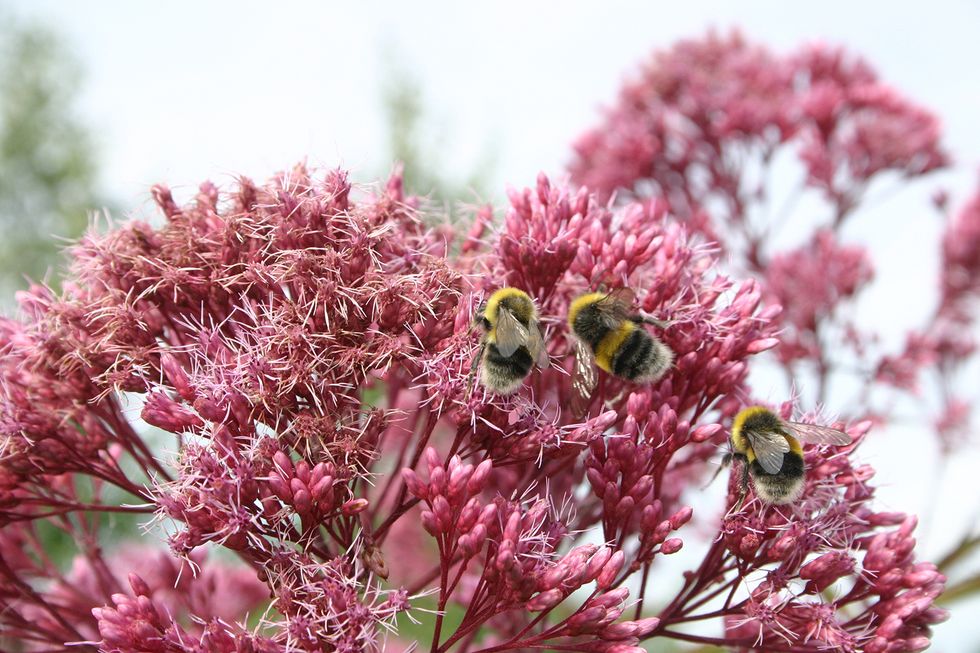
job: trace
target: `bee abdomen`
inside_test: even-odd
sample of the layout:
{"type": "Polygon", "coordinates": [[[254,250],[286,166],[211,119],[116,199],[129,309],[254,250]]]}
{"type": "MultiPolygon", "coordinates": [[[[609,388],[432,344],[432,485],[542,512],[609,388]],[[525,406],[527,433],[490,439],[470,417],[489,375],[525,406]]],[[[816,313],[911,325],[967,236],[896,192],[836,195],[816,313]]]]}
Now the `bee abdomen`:
{"type": "Polygon", "coordinates": [[[772,474],[767,473],[757,461],[753,461],[751,468],[753,482],[756,493],[764,502],[781,505],[793,502],[802,494],[804,487],[805,468],[803,457],[793,452],[784,455],[783,464],[779,472],[772,474]]]}
{"type": "Polygon", "coordinates": [[[487,343],[486,362],[500,369],[504,369],[516,374],[523,376],[528,374],[533,364],[533,361],[527,348],[523,346],[519,347],[510,357],[504,357],[494,343],[487,343]]]}
{"type": "Polygon", "coordinates": [[[617,375],[632,381],[653,381],[659,379],[669,367],[672,361],[671,351],[664,345],[653,338],[643,330],[638,328],[632,331],[620,347],[612,363],[613,372],[617,375]]]}
{"type": "Polygon", "coordinates": [[[755,475],[768,477],[781,476],[789,478],[798,478],[803,476],[805,472],[804,460],[801,456],[791,451],[785,454],[784,453],[782,466],[779,471],[774,474],[769,474],[756,459],[752,461],[752,471],[755,475]]]}
{"type": "Polygon", "coordinates": [[[758,497],[767,503],[782,505],[796,501],[803,492],[805,469],[803,463],[803,457],[791,451],[783,456],[783,465],[774,475],[767,472],[757,460],[752,461],[752,483],[755,487],[755,492],[758,497]]]}
{"type": "Polygon", "coordinates": [[[534,362],[527,348],[523,346],[519,347],[510,357],[504,357],[493,343],[487,343],[481,367],[482,376],[484,384],[499,392],[507,393],[512,392],[518,387],[529,373],[534,362]]]}

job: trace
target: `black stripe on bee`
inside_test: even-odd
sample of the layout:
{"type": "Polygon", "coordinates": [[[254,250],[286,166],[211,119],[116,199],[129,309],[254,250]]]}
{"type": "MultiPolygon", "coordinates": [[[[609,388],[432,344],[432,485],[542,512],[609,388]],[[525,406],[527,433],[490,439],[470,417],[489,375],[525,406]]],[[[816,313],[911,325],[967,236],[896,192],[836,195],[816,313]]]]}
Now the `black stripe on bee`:
{"type": "Polygon", "coordinates": [[[653,354],[653,342],[649,335],[638,328],[632,331],[620,347],[613,362],[613,372],[617,375],[630,380],[634,380],[649,370],[650,366],[650,359],[653,354]]]}
{"type": "Polygon", "coordinates": [[[504,357],[494,343],[487,343],[484,364],[489,366],[494,372],[512,377],[523,378],[528,375],[534,362],[527,348],[523,346],[519,347],[510,357],[504,357]]]}

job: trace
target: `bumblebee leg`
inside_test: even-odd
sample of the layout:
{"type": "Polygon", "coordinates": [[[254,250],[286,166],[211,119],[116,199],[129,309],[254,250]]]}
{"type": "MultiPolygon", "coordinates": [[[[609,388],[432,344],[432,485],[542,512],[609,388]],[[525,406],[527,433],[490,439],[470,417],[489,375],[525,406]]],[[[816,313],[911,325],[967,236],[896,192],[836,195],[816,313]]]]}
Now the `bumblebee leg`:
{"type": "Polygon", "coordinates": [[[478,329],[487,330],[489,325],[485,317],[486,301],[478,307],[476,312],[473,316],[470,333],[478,329]]]}
{"type": "Polygon", "coordinates": [[[467,397],[470,397],[472,393],[475,377],[478,366],[484,352],[486,343],[482,341],[475,355],[472,359],[467,384],[467,397]]]}
{"type": "Polygon", "coordinates": [[[735,508],[736,512],[741,509],[748,492],[749,476],[749,469],[747,461],[743,461],[741,465],[742,469],[739,481],[739,488],[740,496],[735,508]]]}
{"type": "Polygon", "coordinates": [[[674,323],[671,321],[660,320],[642,313],[638,313],[629,317],[630,320],[637,323],[643,323],[652,325],[662,329],[665,329],[674,323]]]}

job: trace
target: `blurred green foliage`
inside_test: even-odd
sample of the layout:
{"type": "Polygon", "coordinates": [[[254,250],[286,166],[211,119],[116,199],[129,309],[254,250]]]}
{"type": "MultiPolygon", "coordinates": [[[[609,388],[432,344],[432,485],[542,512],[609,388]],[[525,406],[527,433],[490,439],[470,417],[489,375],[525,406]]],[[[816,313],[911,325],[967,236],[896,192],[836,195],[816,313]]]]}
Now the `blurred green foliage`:
{"type": "Polygon", "coordinates": [[[75,114],[74,105],[81,83],[81,67],[63,45],[59,36],[43,26],[19,23],[9,15],[0,14],[0,230],[0,289],[4,303],[9,303],[12,291],[26,286],[25,276],[38,281],[60,262],[59,252],[68,239],[77,238],[88,225],[89,212],[104,205],[104,200],[96,190],[97,164],[92,136],[75,114]]]}
{"type": "Polygon", "coordinates": [[[446,166],[440,154],[446,145],[442,140],[452,126],[442,125],[443,129],[435,129],[433,117],[425,104],[423,86],[419,80],[402,66],[392,62],[394,58],[389,55],[384,69],[381,96],[383,113],[386,123],[390,160],[404,164],[404,185],[409,193],[428,197],[434,202],[443,204],[451,214],[464,203],[472,204],[490,199],[487,188],[490,175],[496,163],[493,148],[486,147],[471,171],[455,178],[445,174],[446,166]]]}

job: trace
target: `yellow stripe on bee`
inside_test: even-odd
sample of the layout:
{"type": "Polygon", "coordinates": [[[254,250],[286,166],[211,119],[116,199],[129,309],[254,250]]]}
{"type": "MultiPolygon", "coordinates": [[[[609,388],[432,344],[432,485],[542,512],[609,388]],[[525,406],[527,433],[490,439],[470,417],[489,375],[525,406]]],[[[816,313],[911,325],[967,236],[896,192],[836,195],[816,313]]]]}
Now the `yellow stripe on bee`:
{"type": "Polygon", "coordinates": [[[608,373],[612,373],[612,359],[629,336],[638,326],[631,321],[625,320],[617,329],[611,330],[601,339],[596,348],[595,355],[596,364],[602,369],[608,373]]]}
{"type": "Polygon", "coordinates": [[[790,446],[791,452],[795,453],[801,456],[803,455],[802,447],[799,441],[795,438],[791,436],[787,435],[786,438],[790,446]]]}
{"type": "Polygon", "coordinates": [[[608,295],[596,292],[582,295],[573,300],[568,309],[568,322],[570,327],[574,330],[574,325],[576,318],[581,311],[588,306],[603,299],[608,295]]]}

